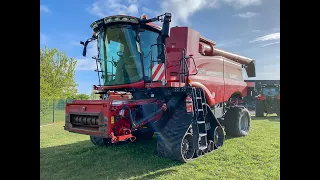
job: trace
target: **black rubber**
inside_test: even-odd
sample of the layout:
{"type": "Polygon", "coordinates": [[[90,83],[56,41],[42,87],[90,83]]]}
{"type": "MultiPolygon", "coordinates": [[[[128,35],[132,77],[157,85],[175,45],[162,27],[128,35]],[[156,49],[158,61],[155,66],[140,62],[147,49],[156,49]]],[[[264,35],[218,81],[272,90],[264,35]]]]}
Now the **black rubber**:
{"type": "Polygon", "coordinates": [[[138,139],[136,140],[151,140],[154,134],[154,133],[153,131],[149,131],[141,129],[142,130],[139,130],[132,132],[133,136],[134,136],[138,139]]]}
{"type": "Polygon", "coordinates": [[[157,142],[157,151],[159,155],[159,156],[176,160],[183,162],[189,161],[182,156],[182,141],[184,137],[188,131],[191,124],[191,121],[187,121],[186,115],[186,109],[182,102],[180,106],[180,107],[177,108],[169,120],[167,124],[164,128],[159,134],[157,142]]]}
{"type": "Polygon", "coordinates": [[[102,147],[111,145],[111,139],[107,138],[103,138],[94,136],[90,136],[90,139],[93,144],[97,146],[102,147]]]}
{"type": "Polygon", "coordinates": [[[277,116],[280,116],[280,102],[277,102],[277,114],[276,112],[277,116]]]}
{"type": "Polygon", "coordinates": [[[263,101],[259,100],[256,100],[255,115],[257,117],[264,117],[264,108],[263,101]]]}
{"type": "Polygon", "coordinates": [[[247,136],[250,129],[251,118],[250,115],[249,111],[246,108],[242,107],[231,107],[227,112],[224,118],[225,131],[228,136],[237,137],[247,136]]]}

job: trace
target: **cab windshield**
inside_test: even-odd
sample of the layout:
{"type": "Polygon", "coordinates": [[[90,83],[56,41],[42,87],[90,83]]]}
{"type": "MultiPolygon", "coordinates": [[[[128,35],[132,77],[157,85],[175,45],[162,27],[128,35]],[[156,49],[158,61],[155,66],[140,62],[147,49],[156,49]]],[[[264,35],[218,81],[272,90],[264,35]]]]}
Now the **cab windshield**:
{"type": "Polygon", "coordinates": [[[276,87],[264,87],[262,91],[262,93],[266,96],[275,96],[279,94],[280,92],[278,88],[276,87]]]}
{"type": "Polygon", "coordinates": [[[140,47],[139,43],[136,39],[136,33],[130,25],[120,25],[108,27],[105,31],[99,33],[98,37],[98,41],[99,57],[101,60],[101,65],[103,84],[106,86],[108,86],[133,83],[143,79],[142,64],[140,58],[140,47]]]}
{"type": "Polygon", "coordinates": [[[140,32],[137,37],[137,32],[132,25],[123,25],[110,26],[105,31],[98,33],[98,43],[99,57],[101,60],[101,65],[103,84],[107,86],[126,84],[134,83],[143,79],[147,82],[151,82],[151,62],[159,59],[163,59],[162,54],[163,56],[163,48],[155,44],[161,44],[161,37],[160,33],[146,29],[140,32]]]}

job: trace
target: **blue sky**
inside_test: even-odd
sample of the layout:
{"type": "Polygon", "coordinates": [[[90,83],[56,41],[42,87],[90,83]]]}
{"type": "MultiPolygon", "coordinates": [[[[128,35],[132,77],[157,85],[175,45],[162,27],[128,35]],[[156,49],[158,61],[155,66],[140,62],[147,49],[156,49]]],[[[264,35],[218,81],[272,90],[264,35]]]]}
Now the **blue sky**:
{"type": "Polygon", "coordinates": [[[95,68],[95,62],[91,57],[96,55],[97,52],[93,43],[88,47],[87,58],[82,57],[82,47],[79,43],[80,40],[84,41],[93,34],[89,26],[94,21],[106,16],[120,14],[139,16],[146,13],[149,18],[167,12],[171,12],[173,16],[173,21],[171,25],[188,26],[199,32],[204,36],[216,42],[219,48],[257,60],[257,75],[256,79],[280,79],[280,0],[163,0],[159,1],[143,0],[69,0],[65,1],[59,0],[40,0],[40,47],[48,46],[50,48],[57,48],[68,56],[77,59],[78,63],[76,71],[76,80],[79,85],[78,89],[80,93],[91,93],[93,84],[98,84],[98,80],[97,73],[93,71],[95,68]]]}

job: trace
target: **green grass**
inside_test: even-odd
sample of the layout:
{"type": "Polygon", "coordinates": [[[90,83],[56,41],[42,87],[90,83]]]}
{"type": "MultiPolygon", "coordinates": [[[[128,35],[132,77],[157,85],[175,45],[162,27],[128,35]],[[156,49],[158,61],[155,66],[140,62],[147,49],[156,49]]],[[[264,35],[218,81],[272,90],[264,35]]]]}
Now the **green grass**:
{"type": "Polygon", "coordinates": [[[63,123],[58,123],[50,126],[40,127],[40,179],[47,179],[58,180],[69,179],[67,180],[81,179],[85,180],[92,179],[98,180],[107,179],[162,179],[167,180],[190,179],[238,179],[280,179],[280,119],[273,117],[265,117],[265,118],[252,121],[251,130],[247,137],[226,139],[224,146],[218,150],[185,164],[167,159],[161,158],[156,155],[156,137],[154,136],[152,141],[138,141],[134,144],[129,144],[103,148],[99,148],[92,145],[88,136],[70,133],[63,130],[63,123]]]}
{"type": "Polygon", "coordinates": [[[53,112],[54,114],[54,121],[56,122],[60,122],[65,120],[65,111],[64,109],[62,110],[55,109],[54,111],[52,110],[48,110],[44,115],[40,116],[40,126],[53,123],[53,112]]]}

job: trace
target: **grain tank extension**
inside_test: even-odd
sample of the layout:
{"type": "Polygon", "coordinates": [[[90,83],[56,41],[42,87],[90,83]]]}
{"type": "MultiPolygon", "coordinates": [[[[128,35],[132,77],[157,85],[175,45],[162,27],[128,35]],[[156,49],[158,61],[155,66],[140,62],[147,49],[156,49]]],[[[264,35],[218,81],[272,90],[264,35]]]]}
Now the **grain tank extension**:
{"type": "Polygon", "coordinates": [[[93,41],[97,41],[98,55],[92,59],[97,62],[97,70],[99,84],[93,86],[94,91],[100,95],[100,100],[76,100],[66,105],[65,130],[70,132],[89,135],[92,143],[98,146],[108,146],[115,143],[139,140],[152,138],[157,131],[157,151],[159,156],[183,162],[187,162],[193,159],[220,148],[224,143],[225,134],[236,137],[246,136],[249,132],[251,119],[249,112],[243,105],[243,98],[247,93],[247,88],[242,75],[243,68],[246,70],[248,77],[255,77],[255,60],[227,52],[216,48],[214,42],[200,35],[200,33],[188,27],[170,27],[171,13],[166,13],[149,20],[145,15],[140,18],[122,15],[109,16],[93,22],[90,26],[93,30],[93,36],[80,44],[84,45],[83,53],[86,57],[86,49],[88,44],[93,41]],[[162,21],[162,27],[155,25],[154,21],[162,21]]]}

